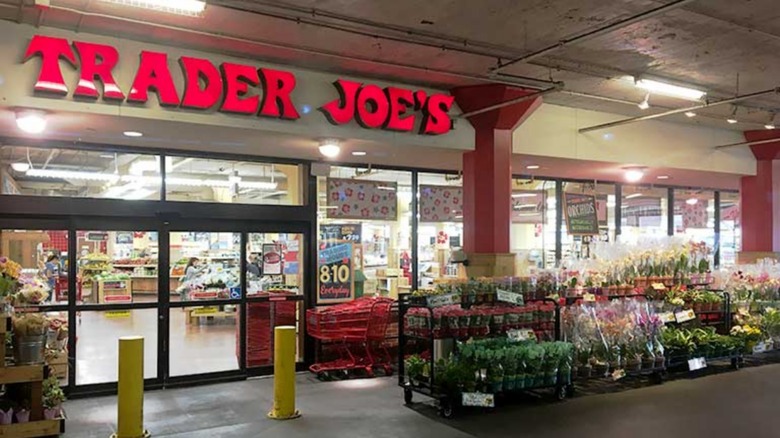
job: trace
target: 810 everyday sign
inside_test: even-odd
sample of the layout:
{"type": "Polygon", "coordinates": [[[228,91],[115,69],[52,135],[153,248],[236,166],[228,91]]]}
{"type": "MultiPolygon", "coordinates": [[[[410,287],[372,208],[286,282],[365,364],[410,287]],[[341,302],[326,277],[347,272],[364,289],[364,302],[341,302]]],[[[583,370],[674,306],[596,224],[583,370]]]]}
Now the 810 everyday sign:
{"type": "MultiPolygon", "coordinates": [[[[291,72],[236,63],[224,62],[218,66],[207,59],[183,56],[178,59],[184,81],[184,90],[178,90],[168,63],[168,54],[160,52],[141,50],[139,64],[131,84],[123,89],[113,75],[120,58],[117,49],[109,45],[75,41],[71,45],[67,39],[36,35],[29,41],[23,62],[35,57],[41,57],[41,67],[34,87],[35,91],[68,96],[70,89],[63,76],[60,60],[65,60],[79,72],[79,79],[73,91],[73,97],[88,98],[142,104],[148,102],[150,92],[156,94],[160,105],[198,110],[216,109],[222,112],[295,120],[301,118],[291,98],[296,85],[296,76],[291,72]]],[[[385,87],[340,79],[333,84],[340,97],[324,104],[320,109],[331,123],[341,125],[355,120],[365,128],[412,132],[420,113],[419,134],[444,135],[452,129],[452,121],[448,113],[452,106],[454,98],[446,94],[429,94],[422,90],[415,91],[396,87],[385,87]]]]}

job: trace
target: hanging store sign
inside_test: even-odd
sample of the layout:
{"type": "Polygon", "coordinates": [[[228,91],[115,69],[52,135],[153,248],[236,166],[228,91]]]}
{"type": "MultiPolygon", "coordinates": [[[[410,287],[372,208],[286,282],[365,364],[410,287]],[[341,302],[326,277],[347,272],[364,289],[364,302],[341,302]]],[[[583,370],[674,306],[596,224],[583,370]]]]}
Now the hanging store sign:
{"type": "MultiPolygon", "coordinates": [[[[34,35],[26,48],[23,62],[39,56],[41,63],[34,91],[63,96],[71,92],[64,78],[60,61],[64,60],[78,71],[79,78],[72,92],[72,97],[141,104],[148,102],[150,93],[155,93],[161,106],[194,110],[217,110],[221,112],[294,120],[301,118],[291,97],[296,85],[296,76],[291,72],[237,63],[226,62],[216,65],[207,59],[185,56],[178,59],[184,83],[183,89],[178,89],[171,70],[167,53],[143,50],[131,84],[123,90],[115,77],[115,71],[120,59],[119,51],[113,46],[79,41],[70,42],[64,38],[34,35]]],[[[410,132],[419,124],[419,134],[437,135],[445,134],[452,129],[452,121],[448,113],[455,98],[446,94],[430,94],[423,90],[414,91],[396,87],[385,87],[340,79],[333,84],[339,97],[325,104],[320,108],[330,122],[337,125],[347,124],[355,119],[363,128],[410,132]],[[418,113],[422,117],[418,124],[418,113]]]]}
{"type": "Polygon", "coordinates": [[[598,217],[595,196],[591,195],[570,193],[564,193],[565,209],[565,216],[568,234],[571,235],[599,235],[599,228],[598,217]]]}

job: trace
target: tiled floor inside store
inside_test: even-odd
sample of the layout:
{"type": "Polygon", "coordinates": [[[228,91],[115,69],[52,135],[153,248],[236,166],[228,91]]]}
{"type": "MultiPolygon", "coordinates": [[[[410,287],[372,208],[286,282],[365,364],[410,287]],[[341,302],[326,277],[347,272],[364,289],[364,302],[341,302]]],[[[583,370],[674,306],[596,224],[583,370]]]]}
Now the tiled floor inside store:
{"type": "MultiPolygon", "coordinates": [[[[771,364],[694,378],[685,378],[608,394],[579,396],[563,402],[547,400],[525,401],[484,413],[472,411],[452,420],[441,420],[428,402],[405,407],[395,377],[322,383],[307,374],[298,375],[298,406],[304,415],[299,419],[281,422],[267,419],[265,414],[271,406],[273,382],[270,378],[181,389],[147,392],[145,407],[145,425],[155,437],[197,438],[202,437],[302,437],[333,438],[402,437],[458,438],[463,437],[513,437],[676,438],[777,437],[777,396],[780,392],[780,364],[771,364]]],[[[107,437],[111,432],[116,418],[115,397],[102,397],[67,402],[67,438],[107,437]]]]}

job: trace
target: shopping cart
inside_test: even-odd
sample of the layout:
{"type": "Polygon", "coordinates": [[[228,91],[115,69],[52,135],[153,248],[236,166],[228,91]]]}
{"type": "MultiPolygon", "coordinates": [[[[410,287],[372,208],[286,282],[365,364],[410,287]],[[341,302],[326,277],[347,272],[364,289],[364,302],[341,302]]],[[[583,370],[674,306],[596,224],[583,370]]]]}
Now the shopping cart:
{"type": "Polygon", "coordinates": [[[348,303],[321,308],[306,310],[307,334],[322,342],[334,345],[339,357],[331,361],[312,364],[308,369],[322,378],[327,378],[331,372],[341,372],[347,375],[353,370],[364,370],[369,377],[374,376],[374,369],[382,368],[387,376],[392,374],[392,360],[385,343],[385,336],[390,316],[393,300],[385,298],[361,298],[348,303]]]}

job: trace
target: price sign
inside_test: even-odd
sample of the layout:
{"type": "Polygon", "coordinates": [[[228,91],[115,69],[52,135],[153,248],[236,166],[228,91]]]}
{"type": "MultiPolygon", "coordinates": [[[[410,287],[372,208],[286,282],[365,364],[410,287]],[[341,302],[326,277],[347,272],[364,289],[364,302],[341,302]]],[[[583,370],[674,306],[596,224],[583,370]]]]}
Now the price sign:
{"type": "Polygon", "coordinates": [[[213,315],[218,313],[218,307],[212,306],[208,306],[210,307],[197,308],[192,310],[191,313],[192,316],[200,316],[213,315]]]}
{"type": "Polygon", "coordinates": [[[362,228],[362,224],[320,224],[320,241],[329,241],[334,242],[345,241],[358,243],[361,242],[362,228]]]}
{"type": "Polygon", "coordinates": [[[689,310],[686,310],[675,313],[675,318],[678,323],[681,323],[689,321],[695,319],[695,314],[693,310],[691,309],[687,309],[689,310]]]}
{"type": "Polygon", "coordinates": [[[688,364],[689,368],[690,371],[694,371],[708,367],[707,366],[706,361],[704,357],[698,357],[700,358],[696,358],[688,360],[688,364]]]}
{"type": "Polygon", "coordinates": [[[438,295],[428,296],[426,299],[427,305],[432,308],[445,306],[455,304],[460,302],[460,296],[456,294],[446,294],[444,295],[438,295]]]}
{"type": "Polygon", "coordinates": [[[596,298],[594,294],[589,293],[585,293],[584,295],[583,293],[582,300],[585,302],[595,302],[596,300],[596,298]]]}
{"type": "Polygon", "coordinates": [[[318,303],[339,302],[348,301],[354,298],[353,248],[353,243],[347,242],[342,242],[320,250],[318,256],[318,294],[317,299],[318,303]]]}
{"type": "Polygon", "coordinates": [[[495,399],[493,394],[479,393],[476,392],[470,393],[463,392],[462,395],[462,406],[485,407],[495,407],[495,399]]]}
{"type": "Polygon", "coordinates": [[[651,285],[652,289],[656,290],[657,291],[661,291],[666,290],[666,286],[662,283],[652,283],[651,285]]]}
{"type": "Polygon", "coordinates": [[[497,289],[497,300],[500,301],[509,303],[521,306],[524,305],[524,298],[522,294],[513,293],[508,291],[500,290],[502,289],[497,289]]]}
{"type": "Polygon", "coordinates": [[[535,340],[537,339],[534,331],[530,329],[511,329],[506,332],[509,340],[521,342],[520,341],[535,340]]]}
{"type": "Polygon", "coordinates": [[[659,319],[664,323],[672,323],[676,322],[676,318],[674,313],[672,312],[664,312],[658,314],[659,319]]]}
{"type": "Polygon", "coordinates": [[[124,310],[122,311],[109,311],[105,312],[105,316],[108,318],[116,319],[123,318],[128,318],[131,316],[131,312],[128,310],[124,310]]]}

